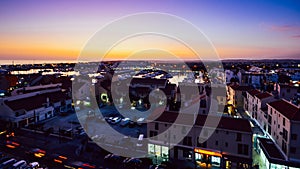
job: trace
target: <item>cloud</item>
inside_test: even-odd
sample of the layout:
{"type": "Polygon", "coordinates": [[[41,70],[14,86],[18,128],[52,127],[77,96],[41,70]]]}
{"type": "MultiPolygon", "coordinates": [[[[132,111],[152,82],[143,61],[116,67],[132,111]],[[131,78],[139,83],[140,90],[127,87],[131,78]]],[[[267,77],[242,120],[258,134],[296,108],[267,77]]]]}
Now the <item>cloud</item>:
{"type": "Polygon", "coordinates": [[[298,39],[300,39],[300,33],[299,35],[295,35],[291,36],[291,38],[298,39]]]}
{"type": "Polygon", "coordinates": [[[261,23],[260,26],[261,27],[266,30],[276,32],[300,32],[300,26],[295,24],[291,24],[279,25],[275,25],[263,23],[261,23]]]}

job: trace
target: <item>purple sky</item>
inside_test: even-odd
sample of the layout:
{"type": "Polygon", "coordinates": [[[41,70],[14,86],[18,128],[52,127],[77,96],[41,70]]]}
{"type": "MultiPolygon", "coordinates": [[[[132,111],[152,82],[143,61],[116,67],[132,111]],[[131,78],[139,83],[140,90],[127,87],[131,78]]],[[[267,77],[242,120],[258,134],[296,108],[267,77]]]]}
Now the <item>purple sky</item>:
{"type": "Polygon", "coordinates": [[[82,47],[92,34],[107,23],[125,15],[132,14],[139,12],[160,12],[173,14],[183,18],[191,22],[202,30],[212,42],[215,46],[221,58],[298,58],[300,54],[300,1],[283,1],[272,0],[268,1],[258,0],[247,1],[235,0],[212,0],[192,1],[160,0],[146,1],[136,0],[110,1],[48,0],[28,0],[24,1],[8,0],[0,0],[0,59],[47,59],[51,60],[60,59],[76,59],[82,47]]]}

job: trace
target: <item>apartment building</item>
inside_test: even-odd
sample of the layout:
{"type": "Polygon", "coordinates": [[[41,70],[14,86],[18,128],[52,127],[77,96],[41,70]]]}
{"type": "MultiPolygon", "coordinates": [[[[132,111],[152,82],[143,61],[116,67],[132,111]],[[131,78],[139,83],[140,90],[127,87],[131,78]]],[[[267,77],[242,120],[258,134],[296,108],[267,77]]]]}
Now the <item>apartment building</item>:
{"type": "Polygon", "coordinates": [[[274,90],[276,94],[279,98],[285,99],[289,101],[297,96],[297,92],[299,91],[299,86],[297,86],[286,84],[281,84],[278,83],[274,84],[274,90]]]}
{"type": "Polygon", "coordinates": [[[257,94],[262,93],[258,90],[254,89],[254,90],[247,91],[245,96],[244,99],[244,110],[248,113],[250,117],[255,118],[254,110],[255,108],[255,100],[254,96],[257,94]]]}
{"type": "Polygon", "coordinates": [[[289,161],[296,161],[300,162],[300,125],[300,109],[296,106],[285,100],[279,100],[268,103],[268,132],[275,142],[281,149],[289,161]]]}
{"type": "Polygon", "coordinates": [[[228,100],[228,104],[230,104],[234,106],[234,108],[243,108],[244,106],[244,97],[242,96],[245,96],[247,91],[249,91],[253,89],[251,86],[244,86],[233,84],[235,85],[229,85],[227,86],[228,90],[227,89],[228,100]]]}
{"type": "MultiPolygon", "coordinates": [[[[211,167],[212,166],[224,168],[251,168],[252,164],[252,129],[249,122],[245,119],[241,119],[225,117],[221,118],[216,128],[210,123],[205,123],[208,118],[208,115],[179,114],[175,112],[163,112],[159,117],[152,121],[148,122],[147,130],[149,138],[148,149],[148,153],[150,157],[154,158],[157,162],[171,160],[189,160],[195,162],[195,165],[211,167]],[[191,120],[195,117],[195,125],[190,125],[193,124],[186,121],[191,120]],[[184,121],[176,120],[178,118],[184,118],[184,121]],[[185,136],[182,138],[177,138],[181,136],[185,136]]],[[[219,120],[216,116],[210,117],[209,121],[215,122],[219,120]]]]}

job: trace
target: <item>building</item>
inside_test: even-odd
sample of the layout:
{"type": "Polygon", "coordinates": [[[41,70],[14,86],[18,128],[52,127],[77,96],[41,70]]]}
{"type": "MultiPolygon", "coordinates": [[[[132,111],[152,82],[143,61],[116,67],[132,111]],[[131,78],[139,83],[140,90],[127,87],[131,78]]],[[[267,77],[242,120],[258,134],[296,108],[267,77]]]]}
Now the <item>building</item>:
{"type": "Polygon", "coordinates": [[[276,100],[273,95],[267,92],[261,92],[257,90],[246,91],[245,103],[245,107],[244,105],[245,112],[249,114],[252,118],[253,119],[255,119],[262,128],[266,131],[268,131],[267,118],[266,120],[267,114],[267,103],[271,102],[276,100]]]}
{"type": "Polygon", "coordinates": [[[243,71],[242,74],[242,79],[240,84],[245,85],[252,86],[256,88],[261,88],[263,84],[263,82],[265,78],[265,74],[263,69],[255,66],[251,66],[251,68],[247,71],[243,71]]]}
{"type": "MultiPolygon", "coordinates": [[[[249,122],[244,119],[231,118],[227,117],[222,117],[215,131],[211,125],[203,127],[208,116],[199,114],[195,116],[192,114],[184,114],[183,118],[191,118],[196,117],[195,123],[193,126],[179,122],[180,123],[174,122],[179,115],[180,114],[173,112],[165,112],[153,121],[148,122],[147,130],[149,138],[148,151],[149,156],[154,158],[157,162],[169,160],[189,160],[194,161],[197,166],[214,166],[224,168],[252,168],[252,129],[249,122]],[[177,139],[181,140],[179,143],[173,142],[177,139]],[[174,129],[172,133],[169,129],[170,127],[174,129]],[[204,137],[207,137],[212,134],[206,141],[204,137]],[[177,138],[184,134],[184,138],[177,138]],[[203,137],[199,133],[203,131],[203,137]],[[175,147],[170,148],[171,144],[175,147]],[[170,132],[164,132],[169,130],[170,132]]],[[[217,120],[215,116],[212,120],[217,120]]]]}
{"type": "Polygon", "coordinates": [[[71,110],[72,101],[70,97],[65,93],[61,91],[50,92],[50,91],[40,91],[8,97],[2,98],[0,100],[0,108],[2,111],[0,115],[0,118],[10,123],[16,127],[21,127],[26,126],[30,124],[35,124],[41,121],[52,118],[57,114],[71,110]]]}
{"type": "Polygon", "coordinates": [[[255,97],[253,97],[257,94],[262,93],[258,90],[254,89],[254,90],[247,91],[245,96],[244,99],[244,110],[248,113],[250,117],[255,118],[255,113],[254,115],[255,109],[255,97]]]}
{"type": "Polygon", "coordinates": [[[289,161],[286,160],[282,152],[278,147],[273,141],[272,139],[264,138],[258,138],[258,152],[266,169],[286,168],[293,169],[298,169],[299,163],[297,163],[289,161]]]}
{"type": "Polygon", "coordinates": [[[244,97],[242,96],[245,96],[247,91],[252,90],[253,88],[249,86],[245,86],[239,85],[233,84],[235,85],[229,85],[227,86],[228,90],[227,91],[228,99],[228,104],[230,104],[234,106],[234,108],[240,108],[240,109],[244,107],[244,97]]]}
{"type": "Polygon", "coordinates": [[[285,100],[278,100],[273,102],[268,103],[268,132],[277,145],[278,145],[286,157],[290,161],[295,161],[300,162],[300,146],[299,148],[300,142],[300,109],[296,106],[285,100]]]}
{"type": "Polygon", "coordinates": [[[268,131],[269,130],[268,125],[267,118],[266,118],[268,113],[267,112],[268,109],[267,104],[268,103],[276,100],[272,94],[265,92],[264,93],[260,93],[255,95],[254,109],[255,113],[255,119],[262,128],[266,131],[268,131]]]}
{"type": "Polygon", "coordinates": [[[274,89],[276,96],[278,96],[280,98],[285,99],[289,101],[296,97],[297,97],[298,89],[299,91],[299,85],[298,87],[293,85],[285,84],[281,84],[277,83],[275,84],[274,85],[274,89]]]}
{"type": "Polygon", "coordinates": [[[226,69],[225,71],[226,83],[231,83],[233,79],[237,80],[240,84],[241,82],[241,73],[239,70],[238,72],[235,70],[230,70],[226,69]]]}

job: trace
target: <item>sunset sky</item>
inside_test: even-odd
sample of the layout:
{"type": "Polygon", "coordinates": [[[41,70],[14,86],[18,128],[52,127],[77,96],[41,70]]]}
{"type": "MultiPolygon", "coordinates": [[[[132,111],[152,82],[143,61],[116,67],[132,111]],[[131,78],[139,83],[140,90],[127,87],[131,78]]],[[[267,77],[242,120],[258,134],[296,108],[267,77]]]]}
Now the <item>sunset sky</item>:
{"type": "MultiPolygon", "coordinates": [[[[20,0],[0,0],[0,59],[5,60],[42,60],[76,60],[82,48],[87,41],[95,32],[108,23],[123,16],[140,12],[161,12],[176,15],[187,20],[197,26],[211,41],[222,59],[235,58],[255,59],[266,58],[299,58],[300,54],[300,1],[279,0],[248,0],[201,0],[197,1],[167,0],[154,0],[150,1],[134,0],[113,1],[55,0],[28,0],[24,1],[20,0]]],[[[126,45],[122,50],[116,51],[115,55],[121,55],[126,53],[126,45]]],[[[180,47],[177,51],[179,55],[183,55],[188,58],[188,54],[180,50],[180,47]]],[[[158,39],[154,38],[147,41],[154,41],[151,43],[157,43],[158,39]]],[[[132,43],[139,43],[137,40],[132,43]]]]}

